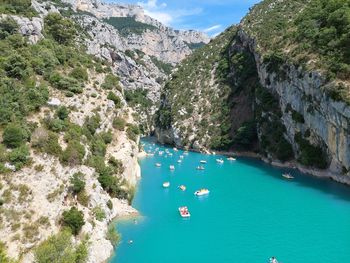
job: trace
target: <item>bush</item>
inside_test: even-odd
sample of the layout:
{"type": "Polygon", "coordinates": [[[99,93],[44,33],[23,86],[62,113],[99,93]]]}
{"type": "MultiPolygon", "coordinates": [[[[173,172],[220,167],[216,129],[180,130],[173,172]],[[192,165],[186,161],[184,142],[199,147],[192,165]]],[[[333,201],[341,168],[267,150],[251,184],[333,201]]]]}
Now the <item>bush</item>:
{"type": "Polygon", "coordinates": [[[59,157],[62,153],[62,149],[58,142],[58,135],[52,132],[49,132],[43,128],[37,128],[33,133],[31,138],[32,146],[38,149],[42,152],[45,152],[52,155],[59,157]]]}
{"type": "Polygon", "coordinates": [[[99,206],[97,206],[93,209],[93,213],[96,219],[97,220],[99,221],[103,221],[106,217],[105,211],[99,206]]]}
{"type": "Polygon", "coordinates": [[[101,118],[100,118],[99,114],[95,114],[90,117],[86,117],[84,125],[85,128],[89,131],[90,135],[90,136],[95,134],[96,130],[100,127],[101,118]]]}
{"type": "Polygon", "coordinates": [[[116,247],[120,241],[120,236],[117,232],[114,226],[114,224],[110,224],[108,227],[107,234],[106,233],[106,238],[111,242],[114,247],[116,247]]]}
{"type": "Polygon", "coordinates": [[[237,130],[233,140],[233,143],[243,148],[244,149],[248,149],[255,143],[257,139],[256,124],[254,121],[250,121],[252,122],[247,122],[243,123],[241,127],[237,130]]]}
{"type": "Polygon", "coordinates": [[[88,79],[88,74],[86,68],[81,67],[77,67],[75,68],[70,72],[69,76],[78,80],[83,81],[87,81],[88,79]]]}
{"type": "Polygon", "coordinates": [[[139,134],[140,136],[140,131],[138,127],[139,126],[129,124],[127,130],[127,132],[128,138],[136,142],[138,137],[139,134]]]}
{"type": "Polygon", "coordinates": [[[303,115],[296,111],[292,110],[292,118],[295,122],[299,123],[303,123],[305,122],[304,117],[303,115]]]}
{"type": "Polygon", "coordinates": [[[20,80],[28,76],[29,72],[27,59],[26,59],[22,56],[18,54],[12,54],[5,60],[4,64],[4,68],[6,73],[8,77],[15,78],[20,80]]]}
{"type": "Polygon", "coordinates": [[[112,100],[114,102],[115,106],[115,108],[121,108],[122,104],[121,103],[121,99],[114,93],[110,91],[107,97],[107,99],[112,100]]]}
{"type": "Polygon", "coordinates": [[[72,207],[71,209],[63,212],[62,217],[62,225],[65,226],[69,227],[74,235],[77,235],[80,231],[83,225],[85,224],[84,219],[83,212],[78,210],[76,207],[72,207]]]}
{"type": "Polygon", "coordinates": [[[82,161],[85,155],[85,149],[83,145],[81,145],[79,141],[77,141],[73,140],[69,142],[67,147],[63,153],[62,154],[61,159],[64,164],[73,165],[71,166],[83,164],[82,163],[82,161]]]}
{"type": "Polygon", "coordinates": [[[26,142],[29,137],[29,135],[27,131],[17,124],[10,124],[8,125],[7,125],[3,133],[3,142],[6,146],[10,148],[14,148],[18,147],[26,142]]]}
{"type": "Polygon", "coordinates": [[[100,86],[104,89],[110,90],[114,88],[115,88],[119,91],[122,92],[122,89],[119,84],[119,78],[116,76],[112,74],[107,74],[104,81],[104,83],[100,86]]]}
{"type": "Polygon", "coordinates": [[[93,141],[92,140],[92,145],[91,150],[93,155],[95,156],[99,156],[104,157],[106,153],[106,147],[107,147],[105,143],[101,137],[97,136],[96,135],[93,141]]]}
{"type": "Polygon", "coordinates": [[[1,3],[0,9],[0,13],[13,14],[18,15],[22,15],[28,17],[32,17],[38,14],[36,12],[31,6],[31,1],[29,0],[2,0],[1,3]]]}
{"type": "Polygon", "coordinates": [[[0,39],[4,39],[10,35],[11,35],[15,34],[18,30],[18,26],[17,22],[13,19],[11,18],[5,18],[0,20],[0,39]]]}
{"type": "Polygon", "coordinates": [[[56,115],[60,120],[64,120],[63,121],[67,119],[69,115],[69,109],[68,111],[67,107],[63,106],[61,106],[57,109],[56,114],[56,115]]]}
{"type": "Polygon", "coordinates": [[[83,191],[84,191],[85,187],[84,174],[80,172],[77,173],[76,173],[70,178],[71,188],[71,189],[74,194],[78,194],[83,191]]]}
{"type": "Polygon", "coordinates": [[[114,128],[118,130],[123,131],[125,130],[126,122],[123,118],[117,117],[113,120],[113,128],[114,128]]]}
{"type": "Polygon", "coordinates": [[[82,242],[78,245],[72,243],[72,234],[68,230],[64,230],[56,235],[51,236],[46,240],[41,243],[34,251],[35,259],[35,263],[50,263],[48,262],[57,263],[82,263],[86,262],[88,254],[87,245],[86,241],[82,242]]]}
{"type": "Polygon", "coordinates": [[[45,33],[59,43],[64,45],[68,44],[72,42],[76,33],[75,27],[73,21],[67,18],[63,18],[60,14],[56,13],[50,13],[45,17],[44,21],[44,25],[45,33]]]}
{"type": "Polygon", "coordinates": [[[29,159],[29,155],[30,155],[28,146],[23,145],[25,146],[21,146],[11,151],[8,156],[9,161],[10,161],[14,166],[15,164],[16,170],[22,169],[21,168],[28,163],[29,159]]]}

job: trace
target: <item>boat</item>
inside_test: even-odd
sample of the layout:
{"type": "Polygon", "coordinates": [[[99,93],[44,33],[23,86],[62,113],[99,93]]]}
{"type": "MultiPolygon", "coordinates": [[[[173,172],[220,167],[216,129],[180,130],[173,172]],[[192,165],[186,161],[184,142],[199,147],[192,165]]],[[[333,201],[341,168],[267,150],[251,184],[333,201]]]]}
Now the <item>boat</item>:
{"type": "Polygon", "coordinates": [[[182,163],[182,160],[178,160],[177,163],[182,163]]]}
{"type": "Polygon", "coordinates": [[[184,207],[179,207],[179,209],[178,209],[181,216],[181,217],[186,218],[190,217],[191,216],[189,211],[187,207],[188,206],[182,206],[184,207]]]}
{"type": "Polygon", "coordinates": [[[230,161],[236,161],[236,158],[232,157],[228,157],[227,160],[230,161]]]}
{"type": "Polygon", "coordinates": [[[128,240],[128,244],[133,244],[133,240],[128,240]]]}
{"type": "Polygon", "coordinates": [[[216,155],[216,152],[212,152],[212,155],[216,155]]]}
{"type": "Polygon", "coordinates": [[[206,164],[208,162],[204,160],[201,160],[200,163],[202,164],[206,164]]]}
{"type": "Polygon", "coordinates": [[[170,165],[169,168],[171,170],[175,170],[175,166],[174,165],[170,165]]]}
{"type": "Polygon", "coordinates": [[[199,170],[204,170],[206,169],[202,166],[197,166],[196,169],[199,170]]]}
{"type": "Polygon", "coordinates": [[[294,179],[294,178],[291,174],[287,173],[283,173],[282,176],[286,179],[294,179]]]}
{"type": "Polygon", "coordinates": [[[190,153],[188,151],[184,151],[184,155],[188,155],[190,153]]]}
{"type": "Polygon", "coordinates": [[[224,163],[224,160],[222,159],[216,159],[216,162],[222,164],[224,163]]]}
{"type": "Polygon", "coordinates": [[[271,257],[269,260],[270,263],[278,263],[277,259],[275,257],[271,257]]]}
{"type": "Polygon", "coordinates": [[[170,182],[164,182],[163,185],[164,188],[168,188],[170,186],[170,182]]]}
{"type": "Polygon", "coordinates": [[[147,153],[146,156],[153,157],[154,155],[154,153],[147,153]]]}
{"type": "Polygon", "coordinates": [[[185,157],[182,155],[180,155],[179,158],[182,159],[185,157]]]}
{"type": "Polygon", "coordinates": [[[156,163],[155,166],[157,167],[161,167],[161,164],[160,163],[156,163]]]}
{"type": "Polygon", "coordinates": [[[184,185],[180,185],[179,188],[180,190],[185,191],[186,190],[186,186],[184,185]]]}
{"type": "Polygon", "coordinates": [[[159,151],[158,154],[159,156],[160,154],[160,156],[164,154],[164,152],[163,151],[159,151]]]}
{"type": "Polygon", "coordinates": [[[178,150],[175,146],[173,149],[174,151],[178,151],[178,150]]]}
{"type": "Polygon", "coordinates": [[[169,156],[173,156],[173,154],[171,153],[166,154],[169,156]]]}
{"type": "Polygon", "coordinates": [[[203,189],[205,188],[198,190],[194,193],[194,195],[199,196],[207,195],[211,192],[207,189],[203,189]]]}

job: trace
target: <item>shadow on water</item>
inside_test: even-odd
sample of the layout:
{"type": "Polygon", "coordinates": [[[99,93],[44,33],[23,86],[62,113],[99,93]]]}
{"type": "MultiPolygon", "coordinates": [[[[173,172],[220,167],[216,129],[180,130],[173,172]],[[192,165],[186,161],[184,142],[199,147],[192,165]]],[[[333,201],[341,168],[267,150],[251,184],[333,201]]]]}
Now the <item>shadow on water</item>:
{"type": "Polygon", "coordinates": [[[350,202],[350,187],[346,185],[336,182],[328,178],[318,178],[311,175],[302,173],[296,169],[288,168],[282,168],[274,167],[260,160],[252,158],[244,157],[240,157],[239,161],[244,164],[260,169],[263,167],[269,171],[263,175],[273,177],[277,180],[286,181],[281,175],[284,171],[292,174],[295,178],[289,182],[296,184],[298,187],[309,188],[316,190],[334,198],[348,202],[350,202]]]}

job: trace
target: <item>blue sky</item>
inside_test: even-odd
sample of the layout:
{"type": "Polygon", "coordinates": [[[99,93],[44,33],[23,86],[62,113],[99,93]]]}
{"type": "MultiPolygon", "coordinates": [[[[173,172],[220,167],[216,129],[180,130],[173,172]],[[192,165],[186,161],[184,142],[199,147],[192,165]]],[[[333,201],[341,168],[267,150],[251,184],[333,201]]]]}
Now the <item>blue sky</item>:
{"type": "Polygon", "coordinates": [[[147,14],[176,29],[193,29],[206,32],[209,36],[214,36],[221,32],[226,28],[231,25],[239,22],[243,16],[247,13],[249,8],[261,0],[123,0],[119,1],[113,0],[105,0],[109,2],[126,3],[138,4],[144,7],[147,14]]]}

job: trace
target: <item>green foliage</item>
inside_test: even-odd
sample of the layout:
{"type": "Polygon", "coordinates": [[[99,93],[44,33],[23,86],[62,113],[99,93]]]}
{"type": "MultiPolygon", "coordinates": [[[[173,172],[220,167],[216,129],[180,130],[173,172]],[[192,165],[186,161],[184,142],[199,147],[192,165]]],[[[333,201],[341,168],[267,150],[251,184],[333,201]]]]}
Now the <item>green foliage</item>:
{"type": "Polygon", "coordinates": [[[11,35],[15,34],[18,30],[18,25],[16,21],[14,19],[10,18],[5,18],[0,20],[0,40],[3,39],[4,39],[11,35]]]}
{"type": "Polygon", "coordinates": [[[72,165],[70,166],[78,165],[82,164],[82,161],[85,155],[85,149],[83,145],[78,141],[74,140],[70,140],[67,147],[63,152],[61,156],[61,161],[65,164],[72,165]]]}
{"type": "Polygon", "coordinates": [[[1,242],[0,243],[0,262],[3,263],[15,263],[15,261],[11,259],[7,256],[5,244],[1,242]]]}
{"type": "Polygon", "coordinates": [[[126,121],[122,118],[120,117],[116,117],[113,121],[113,128],[118,129],[116,130],[124,131],[126,125],[126,121]]]}
{"type": "Polygon", "coordinates": [[[116,94],[111,91],[108,94],[107,99],[112,100],[114,102],[115,106],[115,108],[121,108],[122,105],[121,100],[116,94]]]}
{"type": "Polygon", "coordinates": [[[45,24],[44,30],[47,35],[52,38],[60,44],[66,45],[71,43],[75,37],[76,31],[74,23],[70,19],[62,17],[60,14],[54,13],[49,13],[45,18],[44,22],[45,24]]]}
{"type": "Polygon", "coordinates": [[[253,120],[249,122],[244,122],[241,127],[237,130],[233,140],[233,143],[243,149],[250,149],[250,148],[255,141],[256,143],[257,135],[256,128],[256,124],[253,120]]]}
{"type": "Polygon", "coordinates": [[[84,219],[83,212],[78,210],[76,207],[72,207],[71,209],[63,212],[62,217],[62,225],[65,226],[69,227],[74,235],[77,235],[80,231],[83,225],[85,224],[84,219]]]}
{"type": "Polygon", "coordinates": [[[147,96],[148,91],[143,89],[137,89],[133,91],[129,90],[125,91],[125,98],[129,105],[133,107],[141,105],[142,109],[147,109],[151,107],[152,106],[152,102],[147,96]]]}
{"type": "Polygon", "coordinates": [[[65,90],[69,91],[73,93],[82,93],[83,89],[82,83],[77,80],[77,79],[69,77],[64,76],[57,72],[52,72],[48,78],[48,80],[54,87],[58,89],[65,90]]]}
{"type": "Polygon", "coordinates": [[[122,90],[119,84],[119,78],[116,76],[112,74],[107,74],[104,81],[104,83],[100,86],[104,89],[110,90],[114,88],[121,92],[122,92],[122,90]]]}
{"type": "Polygon", "coordinates": [[[127,131],[128,138],[136,142],[139,135],[140,135],[140,131],[138,126],[130,124],[128,124],[127,131]]]}
{"type": "Polygon", "coordinates": [[[34,252],[35,258],[35,262],[38,263],[82,263],[86,262],[88,255],[88,246],[86,240],[77,245],[72,243],[72,234],[68,230],[64,230],[56,234],[51,236],[37,247],[34,252]]]}
{"type": "Polygon", "coordinates": [[[292,118],[295,122],[299,123],[303,123],[305,122],[304,117],[303,115],[298,112],[294,110],[292,110],[292,118]]]}
{"type": "Polygon", "coordinates": [[[69,112],[68,108],[64,106],[60,106],[56,111],[56,115],[59,119],[63,121],[67,119],[69,115],[69,112]]]}
{"type": "Polygon", "coordinates": [[[29,154],[30,156],[29,150],[27,146],[24,145],[12,150],[8,155],[8,158],[10,162],[14,165],[15,165],[17,171],[18,170],[20,169],[28,163],[29,159],[29,154]]]}
{"type": "Polygon", "coordinates": [[[149,30],[157,30],[157,27],[147,24],[136,21],[134,17],[111,17],[107,19],[104,19],[105,22],[111,25],[120,32],[123,36],[127,36],[130,34],[136,34],[141,35],[144,31],[149,30]]]}
{"type": "Polygon", "coordinates": [[[115,227],[114,224],[110,224],[108,227],[107,234],[106,233],[106,238],[111,242],[114,247],[115,247],[119,244],[120,240],[120,236],[117,232],[115,227]]]}
{"type": "Polygon", "coordinates": [[[154,63],[156,67],[164,73],[168,75],[170,75],[172,71],[173,68],[171,64],[167,63],[164,62],[160,60],[156,57],[154,56],[152,56],[150,57],[152,62],[154,63]]]}
{"type": "Polygon", "coordinates": [[[96,220],[101,221],[103,221],[106,217],[105,211],[99,206],[97,206],[92,210],[94,211],[92,211],[96,219],[96,220]]]}
{"type": "Polygon", "coordinates": [[[3,142],[6,146],[10,148],[14,148],[18,147],[23,144],[28,140],[29,136],[28,131],[24,129],[24,128],[17,124],[10,124],[8,125],[7,125],[3,133],[3,142]]]}
{"type": "Polygon", "coordinates": [[[29,66],[27,60],[22,56],[18,54],[13,54],[6,58],[6,59],[4,63],[4,69],[6,73],[7,76],[11,78],[22,79],[29,75],[29,69],[28,71],[29,66]]]}
{"type": "Polygon", "coordinates": [[[87,130],[89,132],[89,136],[90,136],[94,135],[96,131],[100,126],[101,119],[99,115],[100,114],[95,114],[90,117],[86,117],[85,121],[84,126],[87,130]]]}
{"type": "Polygon", "coordinates": [[[36,11],[32,8],[31,4],[31,0],[2,0],[1,2],[0,9],[0,13],[11,14],[16,15],[20,15],[28,17],[32,17],[37,15],[36,11]]]}
{"type": "Polygon", "coordinates": [[[321,147],[310,144],[308,140],[304,139],[301,133],[297,133],[294,138],[295,140],[298,144],[300,148],[299,162],[304,165],[308,166],[312,166],[321,169],[326,169],[328,166],[327,154],[325,153],[321,147]]]}
{"type": "Polygon", "coordinates": [[[71,190],[72,190],[74,194],[78,194],[84,191],[85,187],[84,174],[80,172],[74,174],[73,175],[70,179],[71,186],[71,190]]]}
{"type": "Polygon", "coordinates": [[[58,136],[55,132],[48,131],[42,128],[37,128],[33,133],[31,138],[32,146],[42,152],[44,152],[55,156],[60,157],[62,153],[62,149],[58,142],[58,136]]]}
{"type": "Polygon", "coordinates": [[[86,81],[88,80],[88,76],[87,69],[82,67],[78,67],[74,68],[70,73],[69,76],[78,80],[82,81],[86,81]]]}

